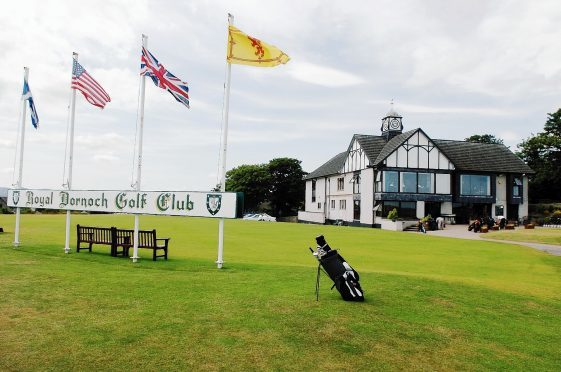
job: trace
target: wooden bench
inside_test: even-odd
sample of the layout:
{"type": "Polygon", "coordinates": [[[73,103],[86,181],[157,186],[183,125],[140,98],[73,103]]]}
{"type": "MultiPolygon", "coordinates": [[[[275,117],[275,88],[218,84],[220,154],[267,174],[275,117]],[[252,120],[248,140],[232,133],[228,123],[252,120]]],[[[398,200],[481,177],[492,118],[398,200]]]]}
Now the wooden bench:
{"type": "Polygon", "coordinates": [[[481,226],[480,231],[480,233],[488,233],[488,226],[484,225],[485,226],[481,226]]]}
{"type": "Polygon", "coordinates": [[[505,228],[507,230],[513,230],[515,229],[515,225],[514,224],[510,224],[510,223],[506,225],[505,228]]]}
{"type": "Polygon", "coordinates": [[[492,228],[493,231],[495,231],[499,230],[499,226],[497,225],[493,225],[492,228]]]}
{"type": "Polygon", "coordinates": [[[97,227],[82,226],[78,224],[77,227],[77,252],[86,249],[91,253],[93,244],[109,245],[111,248],[111,256],[125,255],[125,251],[123,247],[119,252],[116,242],[116,235],[117,229],[114,227],[109,228],[97,227]],[[87,243],[90,245],[86,248],[82,248],[80,243],[87,243]]]}
{"type": "Polygon", "coordinates": [[[534,229],[535,225],[531,223],[527,223],[529,224],[525,224],[524,227],[526,229],[534,229]]]}
{"type": "MultiPolygon", "coordinates": [[[[168,245],[170,238],[157,238],[156,229],[152,230],[139,230],[138,235],[138,248],[149,249],[153,249],[153,262],[159,257],[163,257],[167,261],[168,249],[168,245]],[[158,255],[158,251],[163,251],[163,254],[158,255]]],[[[126,256],[129,256],[129,251],[134,245],[134,230],[116,229],[116,247],[122,247],[126,256]]]]}

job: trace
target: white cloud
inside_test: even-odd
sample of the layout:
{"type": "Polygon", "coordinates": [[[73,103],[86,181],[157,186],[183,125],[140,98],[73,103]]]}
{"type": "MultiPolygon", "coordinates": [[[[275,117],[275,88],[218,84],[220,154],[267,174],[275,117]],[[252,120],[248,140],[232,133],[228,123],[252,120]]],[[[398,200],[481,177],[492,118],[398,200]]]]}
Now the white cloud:
{"type": "Polygon", "coordinates": [[[297,80],[326,87],[337,87],[352,86],[364,83],[364,79],[346,71],[307,62],[295,61],[287,66],[287,73],[297,80]]]}

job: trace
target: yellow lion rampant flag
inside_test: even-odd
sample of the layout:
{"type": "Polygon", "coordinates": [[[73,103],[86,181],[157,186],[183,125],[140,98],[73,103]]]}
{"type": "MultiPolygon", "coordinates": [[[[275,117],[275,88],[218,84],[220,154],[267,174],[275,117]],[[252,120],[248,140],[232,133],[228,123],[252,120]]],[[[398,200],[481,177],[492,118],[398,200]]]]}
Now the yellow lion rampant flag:
{"type": "Polygon", "coordinates": [[[229,32],[227,54],[227,62],[233,64],[238,64],[261,67],[273,67],[278,65],[287,63],[290,59],[284,52],[274,46],[268,44],[250,36],[244,33],[235,27],[230,25],[229,32]]]}

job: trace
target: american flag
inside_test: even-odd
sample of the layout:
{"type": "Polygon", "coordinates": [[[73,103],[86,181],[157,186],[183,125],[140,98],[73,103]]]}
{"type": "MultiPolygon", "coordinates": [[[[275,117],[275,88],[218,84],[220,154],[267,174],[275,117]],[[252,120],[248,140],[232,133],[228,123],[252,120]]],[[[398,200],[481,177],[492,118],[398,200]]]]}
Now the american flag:
{"type": "Polygon", "coordinates": [[[141,70],[140,75],[147,76],[151,78],[156,86],[166,90],[173,95],[176,100],[189,108],[189,100],[187,83],[182,81],[165,69],[165,68],[144,46],[142,49],[141,64],[141,70]]]}
{"type": "Polygon", "coordinates": [[[74,60],[72,77],[71,88],[81,91],[87,101],[93,105],[103,109],[106,103],[110,102],[111,100],[109,96],[101,86],[87,72],[76,60],[74,60]]]}

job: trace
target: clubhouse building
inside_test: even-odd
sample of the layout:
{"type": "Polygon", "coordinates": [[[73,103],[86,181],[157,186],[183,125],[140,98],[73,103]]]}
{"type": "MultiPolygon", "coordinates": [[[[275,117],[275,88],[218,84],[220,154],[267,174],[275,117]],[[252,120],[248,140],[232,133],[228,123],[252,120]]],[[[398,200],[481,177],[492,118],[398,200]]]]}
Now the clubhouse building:
{"type": "Polygon", "coordinates": [[[450,223],[466,223],[473,218],[503,216],[510,220],[518,220],[528,215],[528,175],[535,172],[506,147],[500,144],[485,144],[432,138],[420,128],[403,132],[402,117],[392,109],[382,120],[381,136],[354,134],[346,151],[339,153],[315,170],[306,176],[305,210],[298,213],[299,222],[316,223],[339,223],[369,227],[384,227],[388,213],[396,207],[399,219],[416,220],[430,214],[434,218],[442,216],[450,223]]]}

